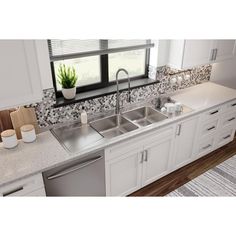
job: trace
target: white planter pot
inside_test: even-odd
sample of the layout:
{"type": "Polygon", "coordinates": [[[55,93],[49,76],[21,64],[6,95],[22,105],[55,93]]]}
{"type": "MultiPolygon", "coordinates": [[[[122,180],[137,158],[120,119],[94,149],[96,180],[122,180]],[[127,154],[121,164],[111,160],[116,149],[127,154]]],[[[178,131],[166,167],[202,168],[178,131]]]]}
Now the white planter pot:
{"type": "Polygon", "coordinates": [[[75,98],[76,92],[76,87],[72,88],[70,88],[68,89],[62,88],[62,93],[65,99],[71,99],[75,98]]]}

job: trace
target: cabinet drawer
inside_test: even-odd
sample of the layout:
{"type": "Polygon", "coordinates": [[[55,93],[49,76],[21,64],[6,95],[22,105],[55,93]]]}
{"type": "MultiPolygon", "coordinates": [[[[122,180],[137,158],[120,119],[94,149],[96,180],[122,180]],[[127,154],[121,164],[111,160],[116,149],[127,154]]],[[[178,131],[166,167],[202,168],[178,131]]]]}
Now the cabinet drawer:
{"type": "Polygon", "coordinates": [[[201,141],[198,147],[197,154],[197,158],[199,158],[207,154],[212,151],[213,151],[214,143],[214,136],[212,136],[209,138],[204,139],[202,142],[201,141]]]}
{"type": "Polygon", "coordinates": [[[236,111],[236,99],[226,104],[224,108],[226,111],[236,111]]]}
{"type": "Polygon", "coordinates": [[[38,175],[31,176],[27,178],[14,182],[8,185],[4,186],[0,188],[0,196],[25,196],[32,192],[41,188],[44,188],[44,184],[43,182],[42,175],[40,174],[36,174],[38,175]]]}
{"type": "Polygon", "coordinates": [[[229,112],[223,115],[222,116],[220,120],[220,128],[227,128],[225,127],[236,125],[236,111],[231,112],[233,111],[229,112]]]}
{"type": "Polygon", "coordinates": [[[208,121],[209,122],[204,122],[201,128],[200,135],[201,136],[212,135],[217,129],[219,120],[217,117],[216,119],[208,121]]]}
{"type": "Polygon", "coordinates": [[[222,131],[217,138],[216,144],[216,148],[218,148],[230,142],[234,139],[235,131],[235,126],[232,126],[222,131]]]}
{"type": "Polygon", "coordinates": [[[220,113],[222,108],[223,107],[220,106],[216,107],[208,111],[203,114],[203,121],[209,119],[217,117],[220,113]]]}

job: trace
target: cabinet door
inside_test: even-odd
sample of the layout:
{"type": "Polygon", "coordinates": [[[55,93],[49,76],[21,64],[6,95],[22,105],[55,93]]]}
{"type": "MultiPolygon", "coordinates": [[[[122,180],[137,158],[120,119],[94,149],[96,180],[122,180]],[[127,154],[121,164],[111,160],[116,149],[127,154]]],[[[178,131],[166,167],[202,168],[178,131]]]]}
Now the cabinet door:
{"type": "Polygon", "coordinates": [[[233,58],[234,57],[235,49],[235,40],[216,40],[215,47],[217,49],[215,62],[217,62],[233,58]]]}
{"type": "Polygon", "coordinates": [[[182,68],[190,68],[196,66],[203,65],[211,62],[212,56],[213,51],[212,51],[214,44],[214,40],[185,40],[184,51],[183,59],[182,68]]]}
{"type": "Polygon", "coordinates": [[[140,150],[136,149],[107,162],[106,163],[106,195],[111,196],[124,196],[129,194],[137,190],[141,187],[141,179],[142,165],[141,160],[142,160],[141,156],[142,150],[141,148],[140,150]]]}
{"type": "Polygon", "coordinates": [[[164,139],[151,143],[143,148],[145,149],[143,159],[143,172],[142,185],[144,186],[160,178],[168,173],[169,167],[169,163],[172,152],[173,136],[171,136],[164,139]]]}
{"type": "Polygon", "coordinates": [[[0,89],[0,109],[4,109],[38,101],[42,99],[42,94],[41,79],[38,64],[36,49],[34,40],[0,40],[0,57],[1,73],[0,80],[1,84],[0,89]]]}
{"type": "Polygon", "coordinates": [[[192,118],[184,121],[178,124],[177,125],[176,134],[175,145],[175,149],[173,159],[173,169],[176,169],[181,167],[190,162],[191,160],[196,133],[196,130],[198,122],[198,117],[194,117],[192,118]]]}

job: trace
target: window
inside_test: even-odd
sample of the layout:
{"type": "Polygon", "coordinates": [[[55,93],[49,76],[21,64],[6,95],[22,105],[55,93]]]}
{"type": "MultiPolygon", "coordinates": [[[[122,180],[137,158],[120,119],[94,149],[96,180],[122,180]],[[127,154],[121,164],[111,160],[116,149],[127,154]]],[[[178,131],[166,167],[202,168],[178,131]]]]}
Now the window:
{"type": "MultiPolygon", "coordinates": [[[[147,78],[147,70],[149,59],[149,51],[153,44],[151,44],[150,40],[48,40],[49,49],[54,86],[56,94],[56,97],[61,97],[61,87],[57,80],[57,73],[59,65],[62,64],[69,65],[74,67],[78,75],[77,88],[77,92],[84,92],[100,88],[107,87],[115,83],[116,77],[115,79],[116,71],[120,68],[125,68],[129,73],[131,80],[147,78]]],[[[126,78],[121,74],[119,78],[120,82],[125,82],[126,78]]]]}

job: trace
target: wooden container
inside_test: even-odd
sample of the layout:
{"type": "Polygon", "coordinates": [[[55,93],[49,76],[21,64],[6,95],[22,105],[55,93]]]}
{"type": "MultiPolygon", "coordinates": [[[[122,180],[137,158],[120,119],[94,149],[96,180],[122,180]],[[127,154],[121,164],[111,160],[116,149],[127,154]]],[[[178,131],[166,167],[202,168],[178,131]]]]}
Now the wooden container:
{"type": "Polygon", "coordinates": [[[30,124],[26,125],[24,125],[20,128],[21,132],[22,140],[27,143],[30,143],[35,141],[36,139],[36,134],[34,126],[30,124]]]}
{"type": "Polygon", "coordinates": [[[3,147],[7,148],[10,149],[8,148],[13,148],[17,146],[18,142],[16,135],[16,134],[15,130],[11,129],[10,129],[3,131],[1,134],[3,145],[3,147]]]}

